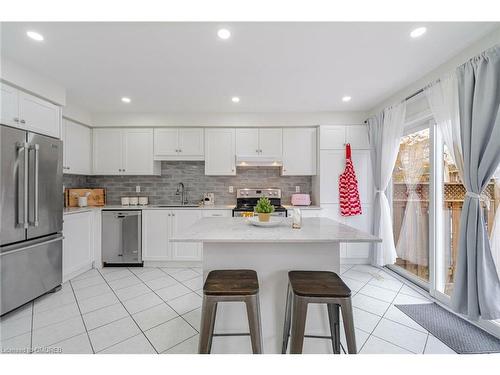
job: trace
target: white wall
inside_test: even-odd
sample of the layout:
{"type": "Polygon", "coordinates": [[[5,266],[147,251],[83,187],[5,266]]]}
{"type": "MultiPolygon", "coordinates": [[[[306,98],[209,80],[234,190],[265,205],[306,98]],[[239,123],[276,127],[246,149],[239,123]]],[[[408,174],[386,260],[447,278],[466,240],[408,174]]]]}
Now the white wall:
{"type": "Polygon", "coordinates": [[[256,126],[308,126],[321,124],[328,125],[350,125],[361,124],[366,118],[366,112],[329,112],[301,113],[295,113],[182,113],[160,114],[132,113],[114,113],[109,114],[101,113],[92,115],[92,125],[96,127],[113,126],[149,127],[154,126],[229,126],[233,127],[256,126]]]}
{"type": "Polygon", "coordinates": [[[499,43],[500,43],[500,28],[497,28],[478,41],[468,47],[437,68],[408,86],[385,99],[379,104],[369,111],[370,115],[376,114],[386,107],[398,102],[411,95],[442,76],[452,71],[457,67],[465,62],[469,59],[479,54],[485,50],[499,43]]]}
{"type": "Polygon", "coordinates": [[[8,83],[49,101],[55,104],[63,106],[66,104],[66,92],[65,88],[56,82],[26,68],[6,58],[2,57],[0,65],[0,78],[4,81],[8,83]]]}
{"type": "Polygon", "coordinates": [[[90,113],[86,110],[72,103],[68,102],[62,109],[62,115],[63,117],[88,126],[92,126],[92,118],[90,113]]]}

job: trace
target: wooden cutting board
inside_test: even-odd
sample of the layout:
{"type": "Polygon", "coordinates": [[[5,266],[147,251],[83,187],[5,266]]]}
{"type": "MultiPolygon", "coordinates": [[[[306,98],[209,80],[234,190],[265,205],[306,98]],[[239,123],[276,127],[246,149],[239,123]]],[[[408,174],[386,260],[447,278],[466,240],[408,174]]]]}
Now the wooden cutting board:
{"type": "Polygon", "coordinates": [[[74,189],[65,189],[65,207],[78,207],[78,197],[84,196],[88,191],[90,194],[88,197],[88,206],[104,206],[106,199],[105,188],[84,189],[86,188],[76,188],[74,189]]]}

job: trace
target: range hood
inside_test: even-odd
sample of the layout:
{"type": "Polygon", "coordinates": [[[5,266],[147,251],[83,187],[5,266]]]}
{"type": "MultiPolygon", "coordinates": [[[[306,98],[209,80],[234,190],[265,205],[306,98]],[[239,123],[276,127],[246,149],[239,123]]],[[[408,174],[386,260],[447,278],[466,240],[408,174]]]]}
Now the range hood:
{"type": "Polygon", "coordinates": [[[278,157],[274,157],[254,156],[236,156],[236,167],[251,167],[255,166],[276,167],[282,167],[282,159],[278,157]]]}

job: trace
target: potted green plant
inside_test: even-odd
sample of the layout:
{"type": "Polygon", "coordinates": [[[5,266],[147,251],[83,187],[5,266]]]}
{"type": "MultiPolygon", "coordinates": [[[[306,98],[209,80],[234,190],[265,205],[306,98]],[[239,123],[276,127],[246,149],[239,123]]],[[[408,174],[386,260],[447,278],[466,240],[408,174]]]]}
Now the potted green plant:
{"type": "Polygon", "coordinates": [[[274,212],[274,207],[271,203],[269,199],[266,197],[261,197],[257,203],[254,210],[258,215],[259,219],[259,221],[264,222],[268,222],[270,218],[270,214],[274,212]]]}

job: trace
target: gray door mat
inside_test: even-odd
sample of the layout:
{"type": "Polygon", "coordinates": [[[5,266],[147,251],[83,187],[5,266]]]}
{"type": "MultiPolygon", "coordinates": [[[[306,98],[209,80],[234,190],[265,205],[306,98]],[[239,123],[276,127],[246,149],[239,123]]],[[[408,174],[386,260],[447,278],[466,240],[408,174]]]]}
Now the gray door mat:
{"type": "Polygon", "coordinates": [[[399,309],[441,341],[456,352],[460,354],[500,353],[500,340],[494,336],[470,323],[464,319],[452,313],[435,303],[426,303],[424,304],[394,305],[399,309]]]}

